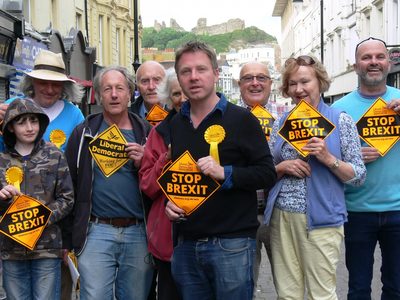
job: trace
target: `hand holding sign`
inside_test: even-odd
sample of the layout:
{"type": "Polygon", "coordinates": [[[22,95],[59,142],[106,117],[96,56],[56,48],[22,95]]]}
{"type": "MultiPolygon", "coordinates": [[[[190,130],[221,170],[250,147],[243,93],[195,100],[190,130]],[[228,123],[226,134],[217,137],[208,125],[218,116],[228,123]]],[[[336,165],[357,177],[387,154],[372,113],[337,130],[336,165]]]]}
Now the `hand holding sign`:
{"type": "Polygon", "coordinates": [[[200,158],[197,163],[197,167],[199,171],[208,176],[212,176],[214,179],[219,180],[224,180],[225,178],[225,173],[224,168],[217,163],[213,157],[209,156],[201,158],[200,158]]]}
{"type": "Polygon", "coordinates": [[[322,163],[328,166],[332,159],[335,160],[328,150],[324,141],[324,140],[314,137],[307,142],[305,146],[300,149],[303,151],[308,151],[310,155],[314,156],[322,163]]]}
{"type": "Polygon", "coordinates": [[[184,210],[180,208],[170,201],[168,201],[168,202],[165,209],[166,214],[170,220],[174,222],[185,215],[185,210],[184,210]]]}
{"type": "Polygon", "coordinates": [[[0,191],[0,199],[4,201],[5,200],[7,200],[13,197],[21,196],[22,194],[15,186],[11,185],[7,185],[1,190],[0,191]]]}
{"type": "Polygon", "coordinates": [[[129,157],[133,162],[136,168],[138,168],[141,166],[144,153],[144,147],[139,144],[135,143],[126,143],[125,146],[125,151],[127,152],[129,157]]]}
{"type": "Polygon", "coordinates": [[[280,178],[285,174],[291,175],[300,178],[310,177],[311,175],[311,169],[308,163],[300,159],[294,159],[296,160],[291,160],[283,161],[277,165],[276,166],[276,170],[278,174],[278,178],[280,178]]]}
{"type": "Polygon", "coordinates": [[[377,148],[367,147],[361,147],[362,157],[364,161],[364,163],[368,163],[374,161],[379,157],[379,153],[377,148]]]}

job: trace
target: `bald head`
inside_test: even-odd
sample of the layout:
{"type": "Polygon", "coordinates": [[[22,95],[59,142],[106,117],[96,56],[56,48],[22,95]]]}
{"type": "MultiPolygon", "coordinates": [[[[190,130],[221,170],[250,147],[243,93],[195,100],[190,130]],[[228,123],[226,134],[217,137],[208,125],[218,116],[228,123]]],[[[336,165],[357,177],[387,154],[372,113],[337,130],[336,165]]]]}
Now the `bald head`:
{"type": "Polygon", "coordinates": [[[157,62],[153,61],[147,61],[141,65],[137,71],[137,76],[136,74],[138,92],[142,97],[147,110],[149,111],[153,105],[159,102],[156,91],[156,86],[162,82],[165,77],[165,71],[163,66],[157,62]]]}
{"type": "Polygon", "coordinates": [[[252,107],[257,104],[264,106],[266,105],[270,96],[272,82],[268,68],[264,64],[254,61],[256,62],[250,62],[244,65],[241,70],[240,75],[240,81],[238,82],[240,89],[242,98],[245,104],[252,107]],[[256,77],[253,76],[258,76],[258,80],[256,77]]]}
{"type": "Polygon", "coordinates": [[[384,43],[380,40],[370,39],[359,44],[356,53],[356,62],[354,65],[355,72],[360,76],[360,92],[368,94],[377,94],[386,90],[386,81],[390,68],[389,58],[387,49],[384,43]]]}

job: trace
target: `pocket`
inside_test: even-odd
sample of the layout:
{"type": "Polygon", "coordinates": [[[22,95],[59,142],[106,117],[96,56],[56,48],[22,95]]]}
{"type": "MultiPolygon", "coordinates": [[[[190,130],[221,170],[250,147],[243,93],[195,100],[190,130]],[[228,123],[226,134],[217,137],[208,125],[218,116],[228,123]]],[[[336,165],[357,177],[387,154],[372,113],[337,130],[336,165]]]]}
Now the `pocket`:
{"type": "Polygon", "coordinates": [[[220,238],[219,241],[219,245],[220,249],[227,252],[236,253],[247,251],[250,247],[250,243],[249,238],[236,238],[230,239],[224,238],[220,238]]]}

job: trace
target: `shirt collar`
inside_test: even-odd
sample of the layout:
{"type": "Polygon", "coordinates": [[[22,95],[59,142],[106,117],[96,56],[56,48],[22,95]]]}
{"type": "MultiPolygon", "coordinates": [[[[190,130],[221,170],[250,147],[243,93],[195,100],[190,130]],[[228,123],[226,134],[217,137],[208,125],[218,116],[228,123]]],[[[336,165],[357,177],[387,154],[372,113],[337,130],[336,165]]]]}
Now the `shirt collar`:
{"type": "MultiPolygon", "coordinates": [[[[227,100],[225,96],[221,93],[217,92],[216,94],[220,99],[212,111],[209,115],[213,114],[216,110],[220,110],[223,116],[226,110],[228,101],[227,100]]],[[[181,114],[186,116],[190,118],[190,107],[191,109],[190,101],[185,101],[181,107],[180,112],[181,114]]]]}

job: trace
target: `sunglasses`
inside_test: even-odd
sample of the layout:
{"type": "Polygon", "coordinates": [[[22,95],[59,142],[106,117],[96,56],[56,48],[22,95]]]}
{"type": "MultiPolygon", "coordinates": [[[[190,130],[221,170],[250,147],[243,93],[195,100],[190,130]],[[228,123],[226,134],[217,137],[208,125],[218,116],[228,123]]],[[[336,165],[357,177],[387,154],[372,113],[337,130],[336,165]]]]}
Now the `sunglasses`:
{"type": "Polygon", "coordinates": [[[361,45],[366,42],[369,41],[373,40],[374,41],[378,41],[382,43],[385,47],[386,49],[387,47],[387,46],[385,42],[383,40],[371,37],[370,37],[366,39],[365,39],[358,43],[355,50],[355,55],[357,59],[357,53],[358,49],[360,46],[361,45]]]}
{"type": "Polygon", "coordinates": [[[315,62],[313,58],[309,56],[300,56],[297,58],[290,58],[285,61],[285,67],[289,66],[291,63],[296,62],[297,62],[298,65],[310,65],[315,64],[315,62]]]}

